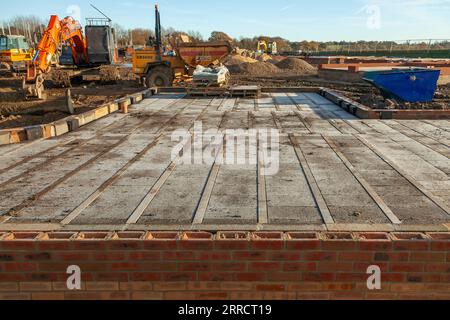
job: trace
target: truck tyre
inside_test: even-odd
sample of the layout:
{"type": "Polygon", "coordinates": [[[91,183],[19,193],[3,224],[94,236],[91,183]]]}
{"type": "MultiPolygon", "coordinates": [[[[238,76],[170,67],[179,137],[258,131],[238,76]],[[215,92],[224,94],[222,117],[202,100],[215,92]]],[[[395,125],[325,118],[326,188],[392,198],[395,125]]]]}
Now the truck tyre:
{"type": "Polygon", "coordinates": [[[170,69],[166,67],[156,67],[154,68],[149,70],[146,77],[146,85],[148,88],[157,87],[171,87],[173,83],[173,76],[170,69]]]}

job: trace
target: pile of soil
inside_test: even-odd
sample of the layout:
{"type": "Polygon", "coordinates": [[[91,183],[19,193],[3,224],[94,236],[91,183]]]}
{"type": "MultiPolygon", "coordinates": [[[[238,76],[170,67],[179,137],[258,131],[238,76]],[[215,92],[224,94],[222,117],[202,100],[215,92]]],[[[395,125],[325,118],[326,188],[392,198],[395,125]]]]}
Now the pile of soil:
{"type": "Polygon", "coordinates": [[[381,94],[373,93],[361,95],[359,98],[354,99],[364,105],[374,109],[402,110],[448,110],[450,107],[445,99],[441,99],[435,98],[433,102],[425,103],[420,103],[398,102],[392,99],[385,99],[381,94]]]}
{"type": "Polygon", "coordinates": [[[244,63],[254,63],[258,62],[258,61],[252,58],[239,55],[233,55],[231,56],[230,56],[226,59],[224,64],[227,66],[236,65],[238,65],[244,63]]]}
{"type": "Polygon", "coordinates": [[[262,62],[266,62],[272,60],[272,57],[269,55],[264,53],[264,54],[259,55],[257,58],[258,61],[262,62]]]}
{"type": "Polygon", "coordinates": [[[271,63],[267,62],[257,62],[255,63],[245,63],[232,65],[228,67],[231,74],[239,74],[255,76],[268,76],[282,72],[277,66],[271,63]]]}
{"type": "Polygon", "coordinates": [[[295,58],[287,58],[277,63],[276,64],[277,67],[283,70],[297,73],[298,74],[312,74],[314,73],[318,70],[305,61],[301,59],[295,58]]]}

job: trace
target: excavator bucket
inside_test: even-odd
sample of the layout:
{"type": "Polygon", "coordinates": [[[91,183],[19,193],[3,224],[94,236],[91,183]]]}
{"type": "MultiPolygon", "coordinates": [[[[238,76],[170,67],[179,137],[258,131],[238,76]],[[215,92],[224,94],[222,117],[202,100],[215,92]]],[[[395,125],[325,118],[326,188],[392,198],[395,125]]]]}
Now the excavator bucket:
{"type": "Polygon", "coordinates": [[[38,73],[37,66],[33,63],[27,63],[27,72],[23,80],[23,84],[22,86],[27,98],[45,100],[46,96],[44,92],[44,76],[38,73]]]}

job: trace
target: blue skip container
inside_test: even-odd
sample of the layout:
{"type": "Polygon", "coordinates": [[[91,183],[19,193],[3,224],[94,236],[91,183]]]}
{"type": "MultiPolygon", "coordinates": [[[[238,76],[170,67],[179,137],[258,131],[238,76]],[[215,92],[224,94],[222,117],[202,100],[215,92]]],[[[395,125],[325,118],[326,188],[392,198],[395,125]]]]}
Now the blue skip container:
{"type": "Polygon", "coordinates": [[[438,80],[440,76],[440,70],[419,68],[413,68],[411,69],[397,69],[386,71],[371,71],[365,73],[363,79],[378,88],[384,97],[390,99],[394,99],[401,102],[420,103],[430,102],[433,100],[437,87],[438,80]]]}

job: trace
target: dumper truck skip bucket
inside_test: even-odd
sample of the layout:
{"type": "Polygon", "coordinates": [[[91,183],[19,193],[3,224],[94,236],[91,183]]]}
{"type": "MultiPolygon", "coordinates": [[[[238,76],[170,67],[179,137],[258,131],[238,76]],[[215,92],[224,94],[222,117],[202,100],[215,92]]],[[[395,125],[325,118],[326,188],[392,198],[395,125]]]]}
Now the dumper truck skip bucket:
{"type": "Polygon", "coordinates": [[[388,71],[378,71],[366,72],[364,75],[364,80],[370,83],[379,89],[384,97],[389,99],[393,99],[405,102],[415,103],[419,102],[423,103],[432,101],[436,90],[438,81],[440,74],[440,70],[415,68],[413,69],[396,69],[388,71]]]}
{"type": "Polygon", "coordinates": [[[195,68],[199,65],[206,67],[220,63],[231,53],[232,49],[230,43],[226,42],[210,42],[206,43],[201,43],[197,44],[193,43],[184,43],[179,45],[178,50],[180,56],[187,65],[192,68],[195,68]]]}

